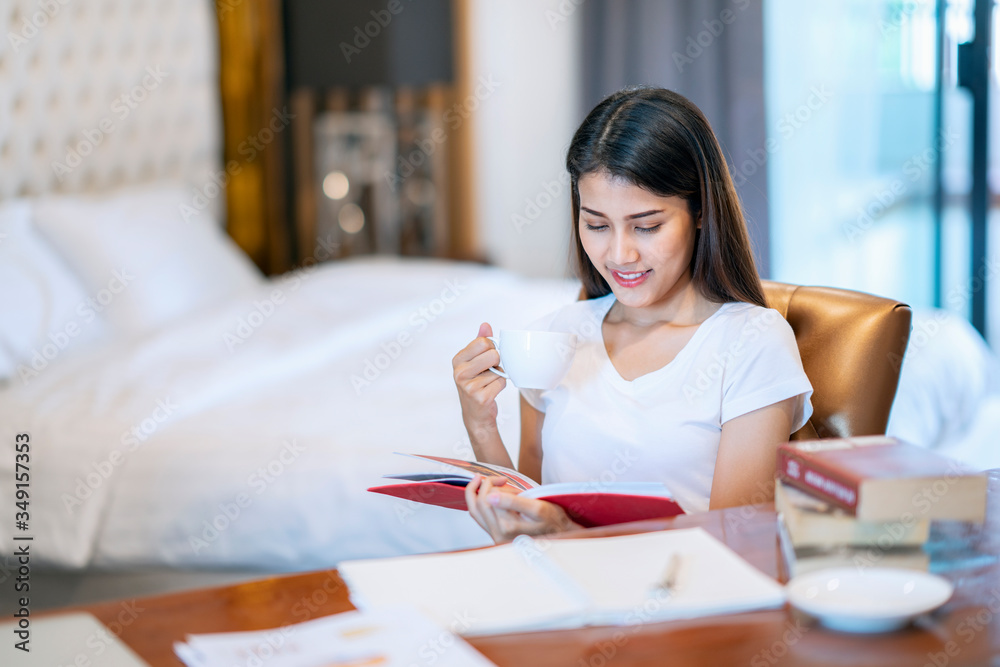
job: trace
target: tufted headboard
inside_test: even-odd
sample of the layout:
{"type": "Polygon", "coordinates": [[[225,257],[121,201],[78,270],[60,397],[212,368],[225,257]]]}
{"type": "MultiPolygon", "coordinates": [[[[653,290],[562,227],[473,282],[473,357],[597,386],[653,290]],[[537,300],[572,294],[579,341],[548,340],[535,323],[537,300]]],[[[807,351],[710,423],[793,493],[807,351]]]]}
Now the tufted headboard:
{"type": "Polygon", "coordinates": [[[217,28],[214,3],[202,0],[6,0],[0,7],[0,159],[0,198],[56,192],[93,192],[126,184],[162,179],[178,179],[200,184],[219,169],[222,158],[218,68],[217,28]]]}

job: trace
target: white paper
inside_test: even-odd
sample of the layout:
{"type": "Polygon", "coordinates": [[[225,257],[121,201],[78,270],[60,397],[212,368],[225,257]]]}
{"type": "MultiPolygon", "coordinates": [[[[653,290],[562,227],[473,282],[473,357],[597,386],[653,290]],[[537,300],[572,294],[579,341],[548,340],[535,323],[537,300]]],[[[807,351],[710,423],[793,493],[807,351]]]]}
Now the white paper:
{"type": "Polygon", "coordinates": [[[186,643],[175,643],[175,653],[189,667],[226,667],[257,664],[269,667],[359,667],[363,665],[378,665],[382,667],[409,667],[415,664],[433,664],[439,667],[485,667],[493,664],[449,630],[435,624],[413,607],[396,607],[369,612],[352,611],[265,631],[188,635],[186,643]]]}
{"type": "Polygon", "coordinates": [[[570,617],[579,611],[580,605],[573,593],[564,589],[541,569],[534,567],[516,551],[513,544],[476,551],[342,562],[337,569],[349,586],[351,599],[360,609],[375,610],[401,604],[414,605],[434,621],[447,627],[457,623],[456,632],[465,635],[475,634],[483,626],[495,632],[514,631],[526,626],[547,625],[553,616],[570,617]]]}
{"type": "Polygon", "coordinates": [[[18,629],[17,622],[0,623],[0,635],[5,639],[0,646],[0,665],[16,667],[53,667],[65,665],[99,665],[103,667],[144,667],[148,664],[142,660],[110,630],[89,613],[69,613],[38,618],[30,618],[28,652],[17,649],[14,645],[21,640],[14,632],[18,629]]]}

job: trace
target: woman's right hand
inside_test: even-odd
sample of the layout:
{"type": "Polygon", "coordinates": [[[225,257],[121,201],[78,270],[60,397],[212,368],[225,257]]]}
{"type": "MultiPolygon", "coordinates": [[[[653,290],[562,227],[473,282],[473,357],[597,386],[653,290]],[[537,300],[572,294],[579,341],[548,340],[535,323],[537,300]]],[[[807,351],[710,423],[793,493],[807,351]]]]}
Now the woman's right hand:
{"type": "Polygon", "coordinates": [[[523,534],[536,536],[561,532],[583,527],[571,520],[562,508],[552,503],[537,499],[524,498],[502,481],[497,487],[492,479],[476,474],[466,487],[465,496],[470,515],[489,534],[496,544],[511,542],[518,536],[523,534]]]}
{"type": "Polygon", "coordinates": [[[472,341],[453,358],[453,375],[459,394],[464,422],[471,436],[483,430],[495,431],[498,412],[496,398],[506,385],[506,380],[488,369],[499,364],[500,355],[490,340],[485,337],[494,335],[491,327],[487,322],[480,325],[478,337],[472,341]]]}

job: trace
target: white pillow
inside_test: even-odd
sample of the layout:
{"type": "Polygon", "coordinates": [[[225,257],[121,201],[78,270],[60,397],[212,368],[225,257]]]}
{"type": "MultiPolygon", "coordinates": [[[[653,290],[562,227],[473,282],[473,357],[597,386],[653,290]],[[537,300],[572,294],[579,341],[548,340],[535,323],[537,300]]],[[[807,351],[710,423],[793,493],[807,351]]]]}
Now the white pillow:
{"type": "Polygon", "coordinates": [[[984,398],[991,390],[997,371],[997,359],[981,336],[964,318],[945,310],[914,308],[911,332],[901,368],[899,385],[890,416],[886,433],[928,448],[942,448],[964,437],[984,398]]]}
{"type": "Polygon", "coordinates": [[[18,376],[26,383],[58,359],[107,336],[109,332],[103,319],[88,301],[88,296],[82,284],[45,240],[31,225],[31,206],[29,201],[21,199],[0,203],[0,340],[0,380],[18,376]]]}
{"type": "Polygon", "coordinates": [[[123,190],[102,197],[64,196],[37,200],[34,222],[80,277],[90,292],[101,295],[107,302],[106,317],[117,330],[130,334],[142,333],[214,305],[234,295],[258,287],[263,277],[250,260],[206,213],[198,213],[191,200],[191,192],[179,185],[160,184],[123,190]]]}

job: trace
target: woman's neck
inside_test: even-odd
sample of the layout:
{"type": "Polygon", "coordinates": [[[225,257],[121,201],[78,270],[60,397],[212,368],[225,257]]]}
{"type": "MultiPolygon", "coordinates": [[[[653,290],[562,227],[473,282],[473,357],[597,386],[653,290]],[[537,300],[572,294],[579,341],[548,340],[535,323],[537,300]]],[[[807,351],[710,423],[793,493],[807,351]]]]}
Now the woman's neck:
{"type": "Polygon", "coordinates": [[[704,297],[692,281],[689,281],[657,302],[644,307],[629,307],[617,300],[612,306],[605,321],[610,324],[627,324],[638,328],[668,324],[681,327],[700,324],[718,310],[721,304],[710,301],[704,297]]]}

